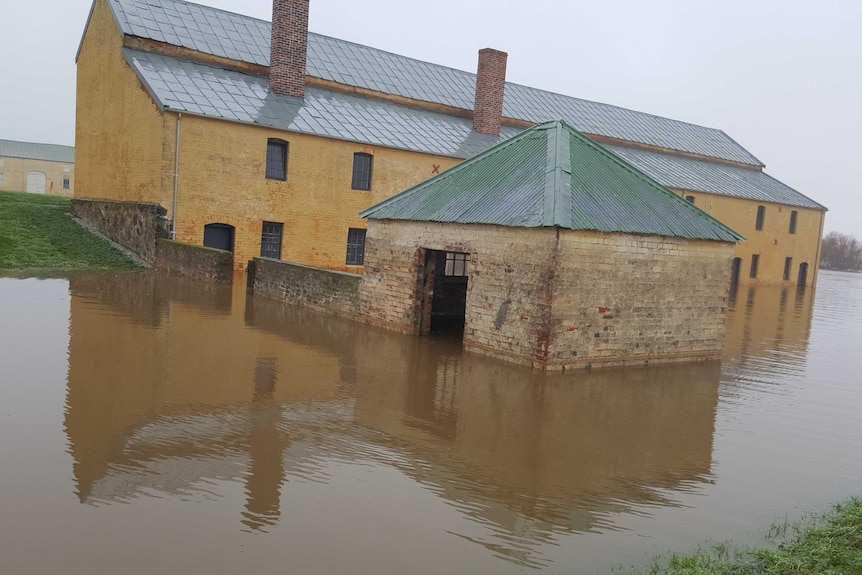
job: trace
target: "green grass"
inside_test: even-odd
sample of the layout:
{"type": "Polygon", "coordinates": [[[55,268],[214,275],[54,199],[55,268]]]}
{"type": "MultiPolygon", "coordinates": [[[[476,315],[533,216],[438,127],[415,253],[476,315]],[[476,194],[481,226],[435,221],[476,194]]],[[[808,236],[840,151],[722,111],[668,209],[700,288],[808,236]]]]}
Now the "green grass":
{"type": "Polygon", "coordinates": [[[40,269],[63,270],[98,269],[128,269],[138,267],[106,241],[76,224],[69,215],[71,200],[66,198],[29,194],[18,192],[0,192],[0,270],[27,270],[40,269]]]}
{"type": "Polygon", "coordinates": [[[773,526],[767,536],[770,546],[735,551],[728,543],[717,544],[686,555],[672,555],[664,560],[657,560],[648,569],[634,572],[640,575],[799,575],[804,574],[833,575],[862,575],[862,499],[854,498],[846,503],[838,505],[829,513],[811,517],[795,523],[782,522],[773,526]]]}

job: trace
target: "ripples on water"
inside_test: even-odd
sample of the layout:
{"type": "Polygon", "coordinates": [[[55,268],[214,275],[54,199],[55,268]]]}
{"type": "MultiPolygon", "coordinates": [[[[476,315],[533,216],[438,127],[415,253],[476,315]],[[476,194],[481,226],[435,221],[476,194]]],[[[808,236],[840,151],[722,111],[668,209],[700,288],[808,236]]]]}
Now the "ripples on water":
{"type": "Polygon", "coordinates": [[[240,277],[234,289],[138,273],[74,277],[67,280],[0,279],[3,384],[0,388],[0,489],[7,491],[0,504],[0,572],[224,572],[250,568],[275,574],[289,565],[298,572],[519,572],[526,569],[589,573],[643,562],[665,549],[686,550],[707,539],[750,538],[779,515],[813,509],[859,491],[862,467],[855,453],[862,426],[858,423],[862,276],[823,272],[817,293],[776,288],[742,289],[730,309],[724,361],[548,376],[461,352],[458,341],[392,334],[244,295],[240,277]]]}

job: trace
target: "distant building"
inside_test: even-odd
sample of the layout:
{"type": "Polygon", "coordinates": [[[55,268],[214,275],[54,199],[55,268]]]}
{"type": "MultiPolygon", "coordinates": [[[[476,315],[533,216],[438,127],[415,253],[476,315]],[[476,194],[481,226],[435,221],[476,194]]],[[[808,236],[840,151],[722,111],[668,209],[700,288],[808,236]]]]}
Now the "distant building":
{"type": "Polygon", "coordinates": [[[256,255],[346,271],[363,272],[365,224],[359,212],[541,122],[562,120],[748,238],[736,246],[732,277],[737,283],[806,284],[815,280],[825,207],[763,172],[763,163],[722,131],[506,82],[506,53],[488,49],[480,51],[478,75],[307,32],[308,0],[273,0],[274,23],[176,0],[95,0],[78,52],[76,145],[79,178],[75,197],[161,204],[172,219],[177,240],[233,250],[238,269],[256,255]]]}
{"type": "Polygon", "coordinates": [[[0,191],[19,191],[38,194],[45,194],[71,197],[74,192],[74,164],[75,148],[68,146],[23,142],[0,139],[0,191]]]}

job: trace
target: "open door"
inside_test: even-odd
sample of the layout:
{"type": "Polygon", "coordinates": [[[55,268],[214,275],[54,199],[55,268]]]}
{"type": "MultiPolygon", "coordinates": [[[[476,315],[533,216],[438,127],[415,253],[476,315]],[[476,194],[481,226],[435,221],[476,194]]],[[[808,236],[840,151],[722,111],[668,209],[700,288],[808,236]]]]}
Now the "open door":
{"type": "Polygon", "coordinates": [[[469,279],[469,254],[456,252],[448,252],[436,250],[426,250],[425,263],[420,273],[419,284],[420,288],[419,333],[423,335],[463,332],[466,316],[466,302],[469,279]]]}

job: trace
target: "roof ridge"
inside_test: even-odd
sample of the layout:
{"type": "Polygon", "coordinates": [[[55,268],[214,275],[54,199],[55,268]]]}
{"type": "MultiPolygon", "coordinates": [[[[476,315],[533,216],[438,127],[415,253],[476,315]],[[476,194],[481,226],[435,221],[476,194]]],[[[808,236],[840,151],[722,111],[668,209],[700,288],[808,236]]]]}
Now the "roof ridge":
{"type": "Polygon", "coordinates": [[[582,134],[563,120],[559,120],[569,131],[570,135],[574,135],[578,141],[582,142],[630,173],[664,194],[672,197],[698,216],[703,217],[717,224],[722,228],[727,231],[740,240],[745,240],[743,236],[725,224],[690,202],[683,199],[671,190],[644,172],[618,156],[600,144],[582,134]]]}

